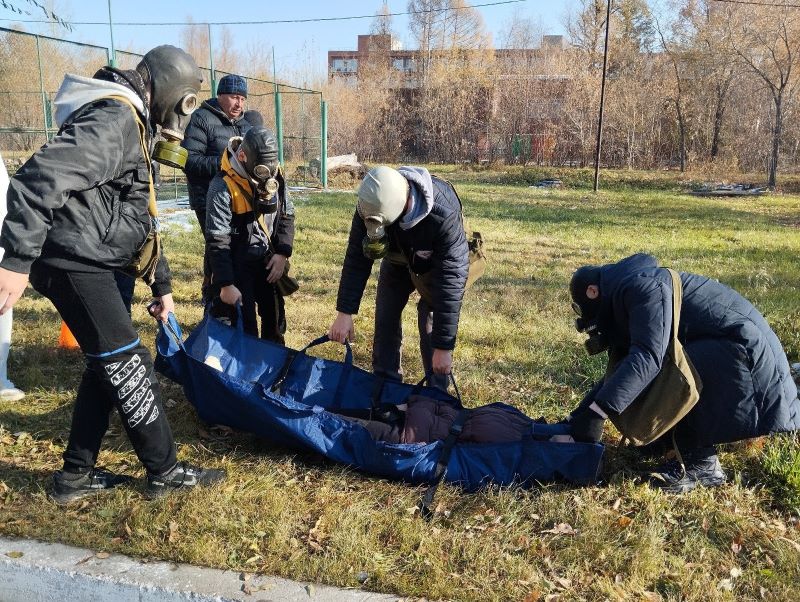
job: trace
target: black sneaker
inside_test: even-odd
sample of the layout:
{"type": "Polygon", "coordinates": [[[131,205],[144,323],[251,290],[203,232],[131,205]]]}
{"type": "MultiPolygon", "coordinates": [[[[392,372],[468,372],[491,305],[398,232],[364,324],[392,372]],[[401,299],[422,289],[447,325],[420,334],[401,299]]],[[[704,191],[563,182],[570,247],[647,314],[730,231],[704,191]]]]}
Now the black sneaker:
{"type": "Polygon", "coordinates": [[[650,473],[648,484],[652,487],[660,489],[666,493],[675,494],[680,494],[688,492],[699,486],[706,487],[716,487],[725,483],[727,479],[716,454],[709,456],[686,458],[685,470],[678,461],[672,460],[661,466],[655,472],[650,473]]]}
{"type": "Polygon", "coordinates": [[[84,497],[112,489],[116,486],[129,483],[133,478],[126,475],[119,475],[102,469],[94,468],[86,473],[74,473],[61,470],[54,473],[52,490],[49,494],[49,498],[57,504],[62,505],[68,504],[84,497]]]}
{"type": "Polygon", "coordinates": [[[212,485],[222,481],[227,477],[227,472],[223,469],[216,469],[204,468],[184,462],[178,462],[171,470],[159,475],[152,475],[148,474],[146,496],[152,499],[160,497],[174,490],[184,488],[192,488],[199,485],[204,486],[212,485]]]}

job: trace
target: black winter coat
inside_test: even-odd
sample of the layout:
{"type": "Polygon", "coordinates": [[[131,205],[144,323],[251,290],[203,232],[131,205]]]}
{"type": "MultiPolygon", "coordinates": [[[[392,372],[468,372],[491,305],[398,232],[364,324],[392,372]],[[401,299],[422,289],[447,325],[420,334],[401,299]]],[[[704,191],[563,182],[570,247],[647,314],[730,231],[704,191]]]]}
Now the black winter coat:
{"type": "Polygon", "coordinates": [[[243,116],[236,120],[231,120],[220,108],[216,97],[206,101],[192,114],[190,123],[184,134],[184,139],[181,145],[189,152],[185,169],[188,183],[190,207],[194,209],[205,206],[208,189],[210,182],[220,169],[222,155],[228,145],[230,138],[243,135],[252,125],[243,116]]]}
{"type": "MultiPolygon", "coordinates": [[[[451,184],[432,175],[434,204],[429,214],[409,230],[399,228],[399,220],[387,228],[389,239],[389,253],[402,253],[408,263],[410,272],[425,277],[430,284],[428,291],[433,314],[432,347],[436,349],[454,350],[462,301],[469,267],[468,248],[463,223],[461,202],[451,184]]],[[[357,315],[363,293],[374,262],[365,256],[362,249],[362,241],[366,235],[366,226],[356,210],[353,218],[339,286],[337,301],[337,311],[357,315]]]]}
{"type": "MultiPolygon", "coordinates": [[[[3,225],[1,246],[6,250],[0,266],[19,273],[28,273],[35,259],[65,269],[94,270],[123,268],[129,264],[135,252],[142,246],[152,226],[151,218],[148,212],[149,188],[148,174],[150,167],[141,149],[138,127],[130,107],[112,99],[101,99],[90,103],[75,111],[64,123],[55,137],[30,157],[10,181],[8,193],[8,213],[3,225]]],[[[161,256],[152,290],[156,297],[171,292],[169,269],[165,259],[161,256]]]]}
{"type": "MultiPolygon", "coordinates": [[[[696,406],[676,427],[676,434],[684,446],[703,446],[739,440],[773,433],[800,429],[800,403],[785,353],[777,337],[755,307],[737,292],[715,280],[689,273],[679,273],[684,291],[678,331],[678,338],[698,371],[702,384],[701,396],[696,406]]],[[[655,257],[638,254],[602,268],[600,279],[601,310],[599,319],[601,327],[610,337],[612,347],[609,352],[622,359],[614,372],[597,390],[594,399],[600,407],[609,412],[621,412],[646,390],[661,368],[671,334],[672,320],[672,282],[667,270],[659,268],[655,257]]]]}
{"type": "Polygon", "coordinates": [[[288,195],[284,178],[279,176],[278,206],[273,222],[268,214],[264,218],[265,223],[272,222],[269,239],[262,229],[252,205],[251,196],[234,201],[225,178],[225,174],[233,174],[234,181],[239,183],[243,190],[251,190],[246,180],[235,175],[226,156],[222,163],[224,171],[220,171],[211,182],[208,193],[206,221],[206,248],[213,275],[214,286],[222,287],[235,283],[235,266],[245,262],[263,262],[267,256],[274,253],[283,255],[288,258],[292,255],[295,230],[295,208],[288,195]]]}

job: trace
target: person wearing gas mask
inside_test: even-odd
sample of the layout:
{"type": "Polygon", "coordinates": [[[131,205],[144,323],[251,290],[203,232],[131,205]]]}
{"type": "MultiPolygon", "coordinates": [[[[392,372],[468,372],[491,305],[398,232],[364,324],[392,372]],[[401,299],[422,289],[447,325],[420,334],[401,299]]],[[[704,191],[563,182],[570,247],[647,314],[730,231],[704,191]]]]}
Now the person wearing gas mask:
{"type": "Polygon", "coordinates": [[[236,305],[241,304],[244,331],[255,336],[259,335],[257,315],[261,318],[260,337],[283,344],[286,327],[284,294],[290,294],[280,287],[288,272],[288,259],[292,253],[294,234],[294,207],[287,195],[286,185],[278,160],[277,141],[272,131],[262,126],[253,126],[241,137],[232,138],[222,158],[222,168],[209,185],[206,231],[207,250],[212,272],[212,290],[221,303],[215,299],[212,306],[212,315],[236,321],[237,317],[236,305]]]}
{"type": "MultiPolygon", "coordinates": [[[[785,352],[764,318],[749,301],[724,284],[700,275],[678,272],[682,296],[678,321],[677,338],[694,368],[699,396],[695,405],[667,432],[646,447],[650,453],[674,450],[677,459],[668,461],[650,475],[650,484],[669,493],[682,493],[699,486],[714,487],[727,480],[716,454],[716,445],[800,428],[800,403],[785,352]]],[[[588,333],[587,350],[592,355],[607,350],[615,368],[589,392],[568,418],[575,440],[599,442],[606,417],[614,418],[641,400],[663,367],[672,336],[673,312],[673,276],[650,255],[637,254],[610,265],[581,267],[574,274],[569,285],[579,331],[588,333]]]]}
{"type": "MultiPolygon", "coordinates": [[[[231,138],[241,136],[253,125],[263,125],[263,119],[258,111],[244,110],[248,95],[247,82],[242,76],[230,74],[221,78],[218,83],[216,97],[206,100],[193,114],[181,145],[188,151],[185,171],[188,183],[189,202],[196,215],[202,232],[205,237],[207,197],[210,183],[221,169],[223,156],[231,138]]],[[[202,289],[204,303],[210,301],[209,291],[210,283],[210,267],[208,257],[204,257],[204,277],[202,289]]]]}
{"type": "Polygon", "coordinates": [[[451,184],[418,167],[402,167],[397,170],[384,166],[369,170],[359,188],[357,206],[352,222],[338,290],[337,315],[329,330],[330,339],[342,343],[354,337],[353,315],[357,313],[374,260],[381,260],[377,289],[372,361],[373,372],[388,379],[401,380],[402,312],[414,290],[418,291],[420,297],[417,306],[420,353],[429,384],[447,390],[461,307],[469,268],[468,247],[463,222],[461,201],[451,184]]]}
{"type": "Polygon", "coordinates": [[[173,490],[218,482],[226,473],[177,461],[175,442],[162,405],[162,398],[149,351],[142,344],[123,303],[113,273],[121,269],[142,278],[151,288],[154,298],[150,313],[164,322],[174,308],[168,264],[161,251],[151,159],[175,167],[183,167],[187,153],[178,145],[195,105],[203,75],[189,54],[173,46],[159,46],[148,52],[133,71],[104,67],[91,78],[66,75],[55,100],[58,133],[20,168],[10,182],[7,215],[0,238],[5,255],[0,263],[0,314],[9,311],[23,293],[29,279],[35,290],[50,299],[76,338],[87,362],[77,394],[63,468],[53,475],[52,500],[63,504],[128,482],[131,478],[95,467],[111,409],[116,408],[136,454],[147,471],[147,496],[156,497],[173,490]],[[163,140],[153,144],[158,126],[163,140]]]}

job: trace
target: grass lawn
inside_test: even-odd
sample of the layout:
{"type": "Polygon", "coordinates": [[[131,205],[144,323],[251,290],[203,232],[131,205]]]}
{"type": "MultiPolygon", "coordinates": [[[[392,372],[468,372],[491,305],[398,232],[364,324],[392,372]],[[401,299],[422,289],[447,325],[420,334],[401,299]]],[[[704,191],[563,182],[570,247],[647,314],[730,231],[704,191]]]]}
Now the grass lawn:
{"type": "MultiPolygon", "coordinates": [[[[81,355],[55,349],[59,320],[50,303],[30,292],[17,304],[10,377],[30,394],[21,402],[0,405],[0,532],[155,558],[435,599],[482,600],[797,600],[800,575],[800,443],[790,435],[725,447],[721,457],[733,481],[722,488],[672,498],[636,484],[632,478],[639,466],[635,453],[615,447],[620,436],[609,426],[604,437],[608,446],[602,484],[584,489],[553,484],[529,491],[491,489],[466,496],[448,485],[440,488],[437,516],[428,524],[413,513],[422,489],[364,476],[310,454],[276,448],[243,433],[221,438],[206,432],[178,386],[161,379],[181,458],[228,468],[231,477],[222,486],[150,502],[142,497],[143,482],[63,510],[48,502],[45,489],[67,441],[73,399],[82,368],[81,355]]],[[[800,196],[767,196],[756,199],[708,199],[684,195],[675,175],[616,172],[604,174],[605,191],[594,197],[586,171],[466,170],[438,165],[434,170],[454,182],[464,203],[470,226],[484,235],[490,260],[486,276],[468,293],[462,313],[454,366],[460,389],[469,406],[504,400],[537,417],[562,418],[603,371],[603,357],[588,358],[573,327],[566,288],[571,272],[584,263],[612,262],[637,251],[653,252],[664,265],[715,277],[739,290],[762,310],[784,344],[791,361],[800,361],[800,196]],[[527,186],[542,175],[563,177],[569,188],[544,191],[527,186]]],[[[303,287],[287,301],[290,345],[297,348],[326,331],[333,316],[338,277],[354,203],[351,192],[296,194],[297,230],[293,268],[303,287]]],[[[197,232],[169,234],[166,244],[173,271],[179,319],[187,332],[200,320],[201,240],[197,232]]],[[[116,420],[101,452],[100,465],[142,477],[143,472],[116,420]]],[[[373,276],[356,323],[355,362],[369,367],[375,283],[373,276]]],[[[413,310],[408,310],[404,326],[409,338],[403,354],[408,381],[420,376],[413,310]]],[[[148,289],[138,284],[134,320],[150,345],[156,329],[145,313],[148,289]]],[[[342,348],[329,344],[320,353],[341,358],[342,348]]]]}

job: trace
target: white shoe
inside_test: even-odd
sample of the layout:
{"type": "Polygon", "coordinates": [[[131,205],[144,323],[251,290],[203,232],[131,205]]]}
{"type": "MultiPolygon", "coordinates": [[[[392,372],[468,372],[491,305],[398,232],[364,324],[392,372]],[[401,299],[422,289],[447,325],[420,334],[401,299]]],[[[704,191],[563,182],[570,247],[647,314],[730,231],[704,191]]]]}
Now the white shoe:
{"type": "Polygon", "coordinates": [[[6,388],[0,389],[0,401],[7,401],[12,402],[21,400],[26,396],[25,392],[15,387],[6,388]]]}

